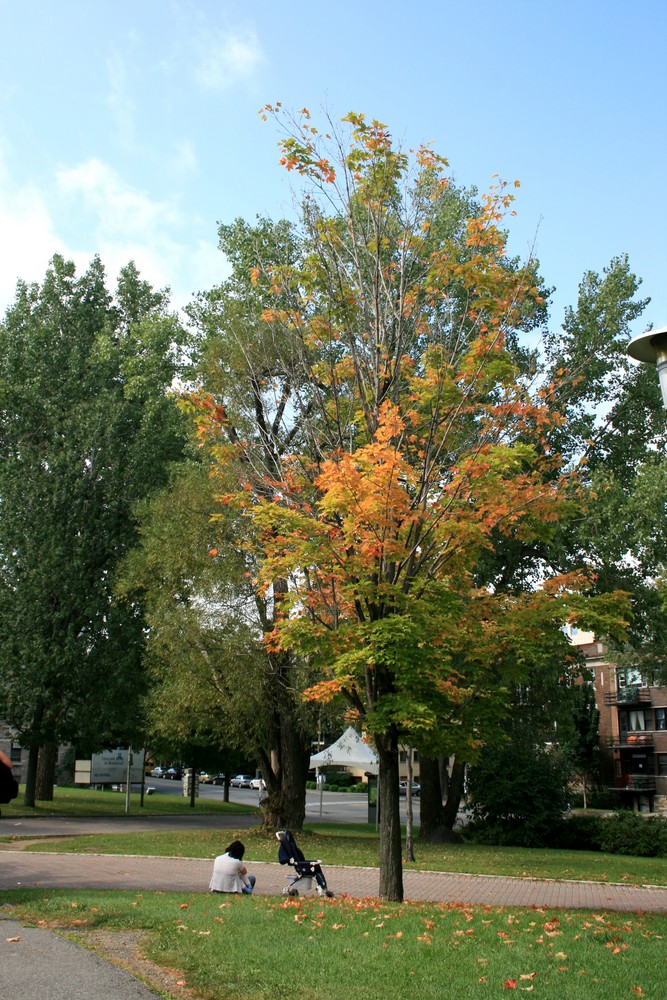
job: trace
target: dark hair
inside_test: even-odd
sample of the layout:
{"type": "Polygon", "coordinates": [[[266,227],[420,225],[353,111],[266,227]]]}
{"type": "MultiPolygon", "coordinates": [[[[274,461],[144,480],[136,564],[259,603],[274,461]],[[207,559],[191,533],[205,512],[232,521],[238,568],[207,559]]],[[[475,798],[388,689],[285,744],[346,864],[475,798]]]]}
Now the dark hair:
{"type": "Polygon", "coordinates": [[[245,850],[245,847],[243,843],[237,840],[235,840],[227,847],[226,852],[229,856],[237,860],[242,861],[245,850]]]}

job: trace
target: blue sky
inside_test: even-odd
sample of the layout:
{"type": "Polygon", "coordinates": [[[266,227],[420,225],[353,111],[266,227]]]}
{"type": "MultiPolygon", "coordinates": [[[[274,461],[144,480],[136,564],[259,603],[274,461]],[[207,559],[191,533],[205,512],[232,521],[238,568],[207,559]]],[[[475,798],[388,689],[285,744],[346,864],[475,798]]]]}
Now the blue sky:
{"type": "Polygon", "coordinates": [[[216,223],[243,217],[294,215],[289,178],[278,165],[276,128],[261,121],[257,111],[266,102],[328,110],[337,119],[352,109],[383,120],[406,147],[428,141],[448,159],[457,182],[486,189],[495,173],[520,181],[510,247],[524,257],[534,245],[547,284],[556,286],[551,326],[560,325],[565,305],[575,303],[578,284],[586,269],[601,271],[613,256],[626,252],[652,301],[635,331],[667,324],[667,74],[667,2],[663,0],[559,0],[559,4],[519,0],[418,3],[338,0],[335,4],[212,0],[62,0],[0,0],[0,312],[12,301],[17,277],[39,281],[53,252],[62,252],[82,266],[98,252],[112,275],[131,257],[155,284],[170,284],[177,305],[224,276],[224,261],[217,249],[216,223]]]}

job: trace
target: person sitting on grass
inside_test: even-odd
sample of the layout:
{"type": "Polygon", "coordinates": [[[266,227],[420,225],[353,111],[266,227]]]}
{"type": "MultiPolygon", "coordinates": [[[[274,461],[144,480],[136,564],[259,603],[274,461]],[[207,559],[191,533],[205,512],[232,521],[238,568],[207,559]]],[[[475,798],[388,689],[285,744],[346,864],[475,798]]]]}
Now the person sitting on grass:
{"type": "Polygon", "coordinates": [[[208,891],[220,893],[252,894],[256,882],[255,876],[248,874],[242,860],[245,852],[245,845],[237,839],[228,846],[225,853],[215,858],[213,873],[208,891]]]}

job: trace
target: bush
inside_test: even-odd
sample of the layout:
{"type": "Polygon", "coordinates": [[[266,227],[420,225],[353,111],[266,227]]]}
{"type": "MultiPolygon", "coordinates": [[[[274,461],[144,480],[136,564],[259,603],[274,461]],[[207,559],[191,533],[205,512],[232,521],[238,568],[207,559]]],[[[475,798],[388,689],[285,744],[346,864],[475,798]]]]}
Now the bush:
{"type": "Polygon", "coordinates": [[[607,853],[629,855],[639,857],[667,857],[667,820],[654,816],[648,817],[641,814],[628,811],[622,811],[609,818],[600,821],[600,848],[607,853]]]}
{"type": "Polygon", "coordinates": [[[560,828],[567,801],[568,770],[563,756],[554,748],[548,749],[526,728],[517,727],[510,740],[500,746],[485,748],[477,765],[472,768],[469,784],[475,822],[471,831],[471,837],[484,838],[483,842],[529,847],[539,847],[549,843],[554,832],[560,828]]]}
{"type": "Polygon", "coordinates": [[[354,784],[354,777],[349,771],[325,771],[326,783],[329,787],[334,785],[341,789],[350,786],[354,784]]]}
{"type": "MultiPolygon", "coordinates": [[[[334,784],[327,782],[323,785],[323,790],[329,792],[345,792],[366,794],[368,787],[366,783],[362,782],[355,783],[344,787],[338,784],[334,784]]],[[[314,781],[306,781],[306,788],[310,790],[317,790],[321,787],[314,781]]]]}
{"type": "Polygon", "coordinates": [[[564,819],[554,827],[549,843],[550,847],[566,850],[578,850],[601,851],[601,842],[600,825],[602,821],[600,817],[596,816],[575,815],[564,819]]]}

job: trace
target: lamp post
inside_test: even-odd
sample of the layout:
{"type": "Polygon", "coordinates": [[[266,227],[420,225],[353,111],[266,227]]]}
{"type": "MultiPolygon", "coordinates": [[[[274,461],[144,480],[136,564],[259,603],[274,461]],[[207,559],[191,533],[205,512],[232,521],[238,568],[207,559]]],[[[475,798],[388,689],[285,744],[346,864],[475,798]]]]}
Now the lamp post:
{"type": "Polygon", "coordinates": [[[657,330],[650,331],[632,339],[628,345],[627,350],[628,355],[638,361],[655,365],[657,368],[663,402],[663,406],[667,409],[667,325],[657,330]]]}

